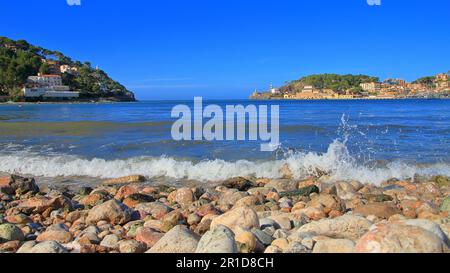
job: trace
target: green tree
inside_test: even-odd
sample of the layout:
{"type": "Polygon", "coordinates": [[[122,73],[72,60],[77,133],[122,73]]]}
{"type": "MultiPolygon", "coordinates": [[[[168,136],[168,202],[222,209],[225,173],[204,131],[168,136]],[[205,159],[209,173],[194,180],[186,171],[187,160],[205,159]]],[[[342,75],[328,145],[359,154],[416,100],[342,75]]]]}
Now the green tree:
{"type": "Polygon", "coordinates": [[[39,69],[39,73],[42,74],[48,74],[50,72],[50,68],[48,64],[44,62],[43,62],[40,67],[39,69]]]}

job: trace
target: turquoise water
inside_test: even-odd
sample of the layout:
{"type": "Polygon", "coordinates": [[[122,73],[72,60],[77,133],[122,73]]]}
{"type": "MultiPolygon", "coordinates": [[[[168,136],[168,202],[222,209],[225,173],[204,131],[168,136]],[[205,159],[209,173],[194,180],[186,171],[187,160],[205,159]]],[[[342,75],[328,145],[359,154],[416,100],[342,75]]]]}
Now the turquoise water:
{"type": "Polygon", "coordinates": [[[176,179],[217,180],[239,175],[255,175],[261,177],[280,177],[280,167],[287,163],[298,178],[313,174],[318,170],[327,171],[334,179],[357,179],[376,183],[392,177],[403,178],[419,175],[450,174],[450,100],[387,100],[383,101],[363,100],[318,101],[265,101],[231,100],[227,101],[204,101],[204,105],[217,104],[221,106],[241,104],[275,104],[280,106],[280,146],[275,152],[260,152],[260,141],[173,141],[171,135],[171,126],[176,119],[171,118],[172,107],[179,104],[192,105],[192,101],[158,101],[110,104],[74,104],[0,105],[0,171],[21,173],[47,177],[64,176],[115,177],[130,174],[142,174],[151,177],[168,177],[176,179]]]}

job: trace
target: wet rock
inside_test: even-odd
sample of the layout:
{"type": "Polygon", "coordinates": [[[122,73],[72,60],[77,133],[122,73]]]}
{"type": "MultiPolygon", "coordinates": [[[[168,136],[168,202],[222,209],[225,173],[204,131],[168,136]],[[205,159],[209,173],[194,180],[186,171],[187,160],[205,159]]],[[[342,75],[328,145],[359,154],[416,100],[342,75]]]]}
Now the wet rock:
{"type": "Polygon", "coordinates": [[[298,183],[297,181],[293,181],[289,179],[273,179],[268,183],[264,186],[268,188],[273,188],[278,192],[287,192],[294,191],[298,189],[298,183]]]}
{"type": "Polygon", "coordinates": [[[50,198],[42,196],[35,196],[19,203],[17,207],[18,209],[26,214],[37,213],[43,213],[48,210],[52,211],[60,208],[70,210],[72,209],[72,204],[70,200],[65,196],[61,196],[53,198],[50,198]]]}
{"type": "Polygon", "coordinates": [[[5,177],[0,177],[0,192],[6,193],[8,194],[12,194],[16,193],[21,195],[29,192],[33,193],[37,193],[39,192],[39,188],[35,182],[36,181],[32,178],[26,178],[14,175],[9,176],[5,177]]]}
{"type": "Polygon", "coordinates": [[[357,207],[353,210],[354,214],[360,214],[364,216],[374,215],[380,218],[387,219],[393,215],[401,213],[400,208],[399,210],[396,206],[386,203],[371,203],[369,204],[357,207]]]}
{"type": "Polygon", "coordinates": [[[443,243],[441,239],[433,233],[419,227],[394,223],[390,223],[388,224],[378,224],[376,227],[359,239],[355,247],[355,252],[360,253],[443,253],[443,243]]]}
{"type": "Polygon", "coordinates": [[[258,216],[254,210],[248,207],[238,207],[220,216],[214,218],[211,224],[211,228],[214,228],[219,225],[223,225],[226,226],[235,232],[236,227],[239,227],[251,230],[253,228],[259,228],[259,221],[258,216]]]}
{"type": "Polygon", "coordinates": [[[128,184],[137,183],[141,183],[146,181],[146,179],[144,176],[138,175],[130,175],[132,176],[128,176],[114,179],[110,179],[103,182],[102,185],[110,186],[115,185],[128,184]]]}
{"type": "Polygon", "coordinates": [[[139,190],[135,187],[128,185],[127,185],[120,187],[114,198],[120,201],[124,201],[123,200],[131,195],[138,193],[139,193],[139,190]]]}
{"type": "Polygon", "coordinates": [[[7,224],[1,224],[0,227],[0,243],[11,241],[23,241],[24,239],[24,235],[21,229],[16,226],[13,224],[5,223],[7,224]]]}
{"type": "Polygon", "coordinates": [[[116,200],[111,200],[99,205],[98,205],[90,210],[86,219],[87,224],[95,224],[100,221],[104,220],[114,225],[119,224],[124,224],[131,220],[131,212],[127,206],[116,200]]]}
{"type": "Polygon", "coordinates": [[[280,192],[280,197],[285,197],[304,196],[308,196],[312,194],[313,193],[319,193],[320,191],[320,189],[315,185],[311,185],[313,186],[308,186],[297,190],[285,191],[280,192]]]}
{"type": "Polygon", "coordinates": [[[113,197],[110,193],[105,190],[98,190],[94,192],[93,192],[87,196],[86,196],[80,200],[80,203],[87,207],[93,207],[101,204],[107,201],[112,199],[113,197]]]}
{"type": "Polygon", "coordinates": [[[139,242],[135,240],[124,240],[126,241],[121,241],[119,244],[119,249],[120,253],[144,253],[147,249],[147,247],[145,243],[139,242]]]}
{"type": "Polygon", "coordinates": [[[154,201],[154,198],[151,196],[144,194],[139,193],[135,193],[127,197],[123,200],[123,204],[124,204],[130,208],[134,208],[138,205],[142,203],[146,203],[154,201]]]}
{"type": "Polygon", "coordinates": [[[365,194],[364,197],[365,198],[370,202],[384,202],[393,201],[393,197],[390,196],[385,194],[365,194]]]}
{"type": "Polygon", "coordinates": [[[58,243],[53,241],[47,241],[45,242],[44,242],[37,244],[31,248],[30,253],[47,253],[51,254],[68,253],[68,250],[58,243]]]}
{"type": "Polygon", "coordinates": [[[252,181],[242,177],[235,177],[237,178],[233,178],[229,179],[222,184],[224,186],[228,188],[236,189],[240,191],[246,191],[250,189],[253,185],[252,181]]]}
{"type": "Polygon", "coordinates": [[[313,249],[313,253],[352,253],[355,246],[355,244],[353,241],[346,239],[328,239],[324,240],[321,240],[316,243],[313,249]]]}
{"type": "Polygon", "coordinates": [[[372,224],[370,221],[365,218],[357,216],[347,215],[346,215],[332,219],[325,219],[307,224],[301,227],[295,232],[299,233],[312,232],[318,235],[323,235],[338,238],[346,238],[352,240],[356,240],[368,231],[372,224]]]}
{"type": "Polygon", "coordinates": [[[147,253],[194,253],[197,248],[198,243],[200,239],[198,235],[189,230],[186,226],[178,225],[172,229],[161,238],[147,253]]]}
{"type": "Polygon", "coordinates": [[[195,253],[238,253],[238,251],[235,240],[234,236],[235,236],[233,232],[227,227],[222,225],[218,225],[218,226],[211,230],[207,232],[203,235],[198,243],[195,253]]]}
{"type": "Polygon", "coordinates": [[[350,184],[351,183],[344,182],[340,182],[335,184],[336,194],[340,199],[345,200],[350,200],[354,198],[356,194],[356,192],[355,187],[350,184]]]}

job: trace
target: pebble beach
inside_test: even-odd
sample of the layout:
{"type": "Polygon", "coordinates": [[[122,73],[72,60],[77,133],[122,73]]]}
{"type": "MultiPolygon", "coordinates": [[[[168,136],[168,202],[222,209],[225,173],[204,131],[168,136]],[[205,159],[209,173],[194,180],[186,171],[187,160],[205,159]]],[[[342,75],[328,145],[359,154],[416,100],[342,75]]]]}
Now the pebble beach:
{"type": "Polygon", "coordinates": [[[295,180],[287,172],[283,179],[258,179],[250,177],[238,177],[219,182],[211,186],[173,187],[161,185],[155,186],[143,176],[137,175],[101,181],[95,188],[83,187],[67,189],[37,184],[34,178],[9,175],[0,177],[0,253],[7,253],[449,253],[450,219],[450,177],[438,176],[406,180],[390,179],[378,185],[361,183],[357,181],[327,181],[326,176],[295,180]]]}

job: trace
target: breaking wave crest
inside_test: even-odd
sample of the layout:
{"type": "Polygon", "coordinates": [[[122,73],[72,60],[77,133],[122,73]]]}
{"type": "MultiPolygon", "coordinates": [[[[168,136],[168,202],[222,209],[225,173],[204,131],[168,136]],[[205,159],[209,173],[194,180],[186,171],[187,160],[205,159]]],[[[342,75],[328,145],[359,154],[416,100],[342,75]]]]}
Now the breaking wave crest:
{"type": "Polygon", "coordinates": [[[356,180],[367,183],[378,183],[391,178],[405,179],[420,175],[426,176],[437,175],[450,175],[450,163],[439,163],[425,166],[421,166],[399,162],[392,162],[379,166],[371,166],[359,162],[351,156],[344,142],[336,140],[328,146],[328,151],[324,153],[308,152],[291,152],[286,154],[283,159],[277,160],[255,162],[257,161],[240,160],[231,162],[218,159],[198,162],[177,159],[170,157],[138,157],[126,159],[108,160],[96,158],[92,159],[86,159],[69,155],[40,155],[23,152],[0,156],[0,172],[17,173],[43,177],[76,176],[82,176],[104,178],[113,178],[136,174],[144,175],[150,178],[164,177],[202,181],[218,181],[239,176],[255,176],[259,178],[279,178],[283,176],[281,170],[283,166],[287,165],[297,180],[302,178],[320,173],[325,173],[329,175],[330,180],[356,180]]]}

